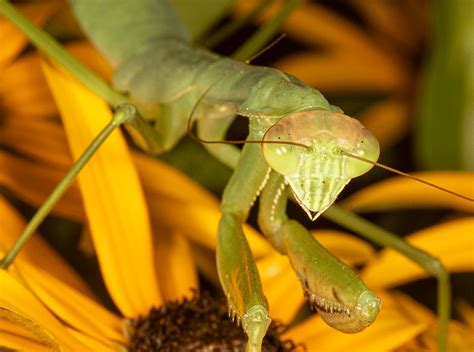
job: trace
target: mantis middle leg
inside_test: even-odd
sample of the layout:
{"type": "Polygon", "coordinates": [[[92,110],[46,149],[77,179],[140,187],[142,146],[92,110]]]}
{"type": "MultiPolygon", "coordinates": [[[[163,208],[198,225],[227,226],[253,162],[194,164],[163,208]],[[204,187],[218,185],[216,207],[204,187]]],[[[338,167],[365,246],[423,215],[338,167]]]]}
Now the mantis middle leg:
{"type": "MultiPolygon", "coordinates": [[[[228,129],[235,118],[235,110],[223,110],[218,107],[211,107],[202,112],[202,117],[197,122],[197,134],[200,139],[208,141],[217,141],[224,140],[228,129]]],[[[211,155],[212,155],[224,164],[233,169],[236,167],[240,156],[240,150],[233,145],[211,143],[213,144],[204,143],[203,145],[211,155]]]]}
{"type": "Polygon", "coordinates": [[[438,287],[438,301],[437,305],[439,321],[438,348],[441,352],[447,349],[447,334],[451,308],[451,288],[449,274],[439,259],[424,251],[411,245],[401,238],[354,214],[337,206],[333,206],[326,211],[323,216],[334,222],[351,230],[370,241],[384,247],[389,247],[404,255],[424,269],[428,273],[437,279],[438,287]]]}

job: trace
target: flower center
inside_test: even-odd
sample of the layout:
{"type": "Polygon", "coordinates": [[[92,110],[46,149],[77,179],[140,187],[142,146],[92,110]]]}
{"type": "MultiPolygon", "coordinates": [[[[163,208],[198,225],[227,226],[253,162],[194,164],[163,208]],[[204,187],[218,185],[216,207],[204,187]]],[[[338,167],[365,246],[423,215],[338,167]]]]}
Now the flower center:
{"type": "MultiPolygon", "coordinates": [[[[228,352],[237,351],[245,351],[247,338],[241,327],[240,327],[230,319],[225,301],[211,296],[207,291],[195,296],[191,299],[185,299],[180,302],[169,302],[158,308],[153,308],[147,317],[140,318],[132,322],[131,351],[206,351],[211,352],[224,351],[228,352]]],[[[303,346],[295,344],[290,340],[281,341],[280,334],[284,331],[284,326],[272,323],[269,328],[262,347],[262,351],[270,352],[277,351],[300,351],[304,350],[303,346]]]]}

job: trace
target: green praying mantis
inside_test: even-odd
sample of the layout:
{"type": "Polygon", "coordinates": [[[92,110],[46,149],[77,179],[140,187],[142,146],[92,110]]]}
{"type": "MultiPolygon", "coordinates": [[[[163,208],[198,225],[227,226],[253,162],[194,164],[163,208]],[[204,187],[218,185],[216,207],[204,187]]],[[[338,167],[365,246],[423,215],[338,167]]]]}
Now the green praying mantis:
{"type": "Polygon", "coordinates": [[[73,11],[84,32],[114,67],[113,89],[73,59],[60,45],[21,16],[8,2],[0,0],[0,13],[17,25],[39,49],[63,65],[88,87],[111,104],[116,112],[112,121],[100,134],[33,218],[18,241],[1,261],[0,266],[6,268],[89,158],[115,128],[127,122],[138,131],[153,154],[170,150],[191,127],[191,118],[196,122],[197,137],[214,157],[235,169],[222,197],[222,217],[218,228],[217,265],[219,276],[231,313],[243,327],[248,337],[247,351],[258,351],[271,320],[254,259],[242,229],[251,208],[258,197],[260,202],[258,221],[264,235],[277,251],[288,257],[311,304],[329,325],[343,332],[355,333],[363,330],[374,321],[381,307],[381,301],[362,281],[355,272],[330,253],[299,223],[286,217],[287,198],[294,198],[313,221],[322,214],[380,245],[392,247],[413,260],[438,279],[440,329],[439,340],[440,350],[445,349],[447,325],[450,312],[449,275],[437,259],[357,216],[332,205],[338,195],[350,180],[370,170],[378,159],[379,147],[376,138],[356,120],[344,115],[340,109],[329,104],[322,94],[296,78],[272,68],[251,66],[192,46],[190,35],[170,4],[164,0],[70,0],[73,11]],[[236,114],[249,119],[249,135],[242,150],[221,142],[236,114]]]}

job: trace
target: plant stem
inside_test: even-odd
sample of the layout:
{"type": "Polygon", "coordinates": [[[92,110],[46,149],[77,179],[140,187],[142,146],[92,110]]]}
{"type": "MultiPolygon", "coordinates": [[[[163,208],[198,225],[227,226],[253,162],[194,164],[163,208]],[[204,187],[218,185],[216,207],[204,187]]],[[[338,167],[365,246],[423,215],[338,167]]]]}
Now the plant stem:
{"type": "Polygon", "coordinates": [[[14,244],[8,251],[4,258],[0,262],[0,269],[7,269],[11,264],[22,248],[61,197],[75,179],[78,174],[108,137],[115,129],[124,123],[129,121],[134,118],[137,112],[136,108],[129,104],[125,104],[118,107],[112,119],[95,138],[80,157],[72,166],[65,176],[54,189],[40,208],[36,212],[14,244]]]}

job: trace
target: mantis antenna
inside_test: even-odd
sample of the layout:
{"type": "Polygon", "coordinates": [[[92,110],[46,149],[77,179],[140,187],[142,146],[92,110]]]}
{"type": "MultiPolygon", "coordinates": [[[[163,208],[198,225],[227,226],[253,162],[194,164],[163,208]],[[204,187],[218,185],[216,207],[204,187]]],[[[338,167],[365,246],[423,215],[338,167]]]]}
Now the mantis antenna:
{"type": "Polygon", "coordinates": [[[229,144],[233,145],[250,144],[280,144],[291,145],[307,149],[310,147],[306,145],[301,143],[286,141],[278,141],[248,140],[207,140],[203,139],[196,135],[192,131],[192,126],[193,116],[197,108],[207,94],[215,85],[219,80],[217,80],[209,86],[199,98],[193,108],[188,119],[187,126],[187,134],[194,140],[201,143],[208,144],[229,144]]]}
{"type": "Polygon", "coordinates": [[[411,179],[429,186],[439,190],[460,198],[474,203],[474,199],[455,192],[442,187],[432,183],[420,178],[398,170],[380,163],[365,158],[357,155],[346,152],[341,150],[341,154],[373,165],[399,175],[404,176],[411,179]]]}
{"type": "Polygon", "coordinates": [[[277,44],[284,38],[286,37],[286,33],[281,33],[278,37],[271,42],[259,51],[245,60],[245,63],[248,64],[255,59],[273,47],[277,44]]]}
{"type": "MultiPolygon", "coordinates": [[[[187,125],[187,134],[194,140],[201,143],[208,144],[228,144],[232,145],[251,144],[278,144],[291,145],[307,149],[309,146],[301,143],[286,141],[260,141],[238,140],[227,140],[223,141],[219,140],[205,140],[199,137],[192,132],[192,118],[197,108],[201,102],[207,94],[215,85],[219,80],[217,80],[209,86],[199,98],[193,108],[190,114],[187,125]]],[[[281,33],[278,37],[271,42],[255,54],[245,60],[245,63],[248,64],[253,60],[261,55],[270,49],[274,46],[284,38],[286,37],[286,33],[281,33]]]]}
{"type": "MultiPolygon", "coordinates": [[[[310,146],[300,143],[290,141],[286,141],[242,140],[206,140],[199,137],[192,132],[192,118],[199,104],[206,95],[214,86],[218,81],[216,80],[199,98],[193,108],[189,117],[187,125],[187,134],[193,139],[198,142],[208,144],[229,144],[233,145],[248,144],[274,144],[291,145],[308,149],[310,146]]],[[[457,197],[474,203],[474,199],[442,187],[420,178],[398,170],[380,163],[368,159],[342,150],[339,150],[341,154],[351,158],[359,160],[408,178],[457,197]]]]}

